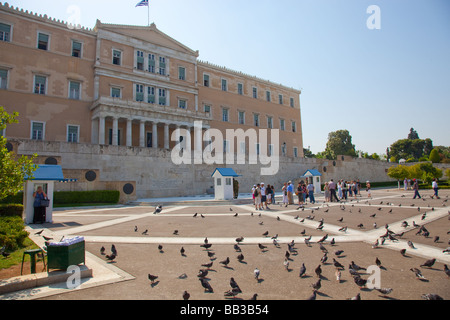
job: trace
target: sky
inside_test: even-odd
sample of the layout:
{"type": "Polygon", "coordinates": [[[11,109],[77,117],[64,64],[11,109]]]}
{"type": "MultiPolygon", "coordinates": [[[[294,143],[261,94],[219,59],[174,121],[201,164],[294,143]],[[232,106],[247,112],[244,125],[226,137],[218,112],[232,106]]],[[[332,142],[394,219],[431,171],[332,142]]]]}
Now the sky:
{"type": "MultiPolygon", "coordinates": [[[[315,153],[324,151],[330,132],[345,129],[352,135],[356,150],[372,153],[385,154],[388,147],[397,140],[407,138],[410,128],[414,128],[422,139],[431,138],[435,145],[450,146],[450,0],[221,0],[150,0],[150,23],[155,23],[158,29],[192,49],[200,51],[199,59],[301,90],[301,107],[304,147],[315,153]],[[377,11],[367,9],[373,5],[377,6],[377,11]]],[[[79,23],[92,29],[98,19],[105,23],[140,25],[148,25],[148,12],[146,7],[134,7],[141,0],[24,0],[20,1],[8,0],[10,5],[58,19],[79,23]]]]}

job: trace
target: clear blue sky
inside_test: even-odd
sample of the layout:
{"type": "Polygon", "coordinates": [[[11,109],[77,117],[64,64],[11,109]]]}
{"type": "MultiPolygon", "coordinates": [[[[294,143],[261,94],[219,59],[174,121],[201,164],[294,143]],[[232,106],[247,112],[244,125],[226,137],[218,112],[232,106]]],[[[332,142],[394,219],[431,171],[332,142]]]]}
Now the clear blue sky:
{"type": "MultiPolygon", "coordinates": [[[[348,129],[358,150],[382,154],[396,140],[406,138],[411,127],[415,128],[421,138],[431,138],[435,145],[450,146],[450,0],[240,0],[150,0],[150,22],[154,22],[159,29],[194,50],[200,50],[200,59],[302,90],[301,98],[304,145],[315,153],[324,150],[329,132],[341,129],[348,129]],[[369,5],[377,5],[381,10],[381,30],[369,30],[365,24],[371,15],[366,12],[369,5]]],[[[8,4],[67,21],[72,14],[66,10],[74,4],[80,9],[80,24],[87,27],[94,27],[97,18],[106,23],[147,25],[147,7],[134,7],[140,0],[39,0],[9,0],[8,4]]]]}

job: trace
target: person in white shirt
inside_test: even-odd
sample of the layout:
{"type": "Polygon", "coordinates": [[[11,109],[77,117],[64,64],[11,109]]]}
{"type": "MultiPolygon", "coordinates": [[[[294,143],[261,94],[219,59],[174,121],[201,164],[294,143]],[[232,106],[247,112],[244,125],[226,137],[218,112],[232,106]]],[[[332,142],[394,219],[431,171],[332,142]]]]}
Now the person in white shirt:
{"type": "Polygon", "coordinates": [[[440,199],[438,195],[438,186],[437,179],[433,179],[432,186],[432,187],[434,191],[434,195],[430,198],[434,198],[436,195],[436,199],[440,199]]]}

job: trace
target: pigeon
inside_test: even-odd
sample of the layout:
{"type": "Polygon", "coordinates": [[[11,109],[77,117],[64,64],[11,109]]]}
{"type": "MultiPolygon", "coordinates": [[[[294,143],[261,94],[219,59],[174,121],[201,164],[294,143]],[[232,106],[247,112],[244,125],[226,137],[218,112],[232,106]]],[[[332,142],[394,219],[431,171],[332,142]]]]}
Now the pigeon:
{"type": "Polygon", "coordinates": [[[318,266],[315,270],[315,272],[318,278],[322,277],[321,276],[322,271],[321,266],[322,265],[318,265],[318,266]]]}
{"type": "Polygon", "coordinates": [[[360,288],[364,287],[367,283],[367,280],[363,279],[359,276],[355,276],[354,279],[355,284],[359,286],[360,288]]]}
{"type": "Polygon", "coordinates": [[[431,259],[426,261],[421,265],[419,266],[421,267],[426,267],[430,268],[435,264],[436,260],[437,259],[431,259]]]}
{"type": "Polygon", "coordinates": [[[283,265],[284,263],[284,265],[287,271],[288,270],[289,272],[289,263],[288,259],[285,259],[283,265]]]}
{"type": "Polygon", "coordinates": [[[233,298],[239,294],[240,293],[238,289],[232,288],[234,289],[225,292],[224,295],[226,297],[233,297],[233,298]]]}
{"type": "Polygon", "coordinates": [[[158,214],[161,213],[163,208],[162,205],[158,205],[155,209],[155,210],[154,214],[158,214]]]}
{"type": "Polygon", "coordinates": [[[417,279],[421,279],[426,280],[426,279],[422,274],[420,270],[416,268],[412,268],[409,270],[413,272],[414,274],[415,272],[415,275],[417,279]]]}
{"type": "Polygon", "coordinates": [[[239,254],[237,258],[239,262],[245,261],[244,260],[244,256],[245,255],[241,254],[240,255],[239,254]]]}
{"type": "Polygon", "coordinates": [[[352,261],[351,262],[351,266],[350,264],[351,269],[354,269],[356,271],[362,270],[366,270],[366,268],[361,267],[354,263],[356,262],[352,261]]]}
{"type": "Polygon", "coordinates": [[[205,267],[209,270],[213,265],[213,262],[209,262],[211,263],[203,264],[200,266],[205,267]]]}
{"type": "Polygon", "coordinates": [[[309,238],[305,238],[304,241],[305,243],[309,248],[310,244],[310,239],[309,238]]]}
{"type": "Polygon", "coordinates": [[[399,252],[403,255],[401,256],[405,256],[406,252],[406,249],[403,249],[399,252]]]}
{"type": "Polygon", "coordinates": [[[261,250],[265,250],[267,247],[261,244],[258,244],[259,249],[261,250]]]}
{"type": "Polygon", "coordinates": [[[198,215],[198,213],[195,213],[193,216],[195,219],[198,215]]]}
{"type": "Polygon", "coordinates": [[[154,275],[148,274],[148,278],[151,282],[153,285],[154,281],[159,277],[154,275]]]}
{"type": "Polygon", "coordinates": [[[244,239],[244,237],[240,237],[235,239],[237,243],[239,243],[243,241],[244,239]]]}
{"type": "Polygon", "coordinates": [[[317,294],[317,290],[313,290],[313,292],[311,296],[306,300],[311,301],[312,301],[316,300],[317,294]]]}
{"type": "Polygon", "coordinates": [[[212,244],[206,243],[202,245],[199,246],[202,247],[208,250],[209,249],[212,247],[212,244]]]}
{"type": "Polygon", "coordinates": [[[158,245],[158,250],[161,252],[163,252],[163,246],[162,245],[158,245]]]}
{"type": "Polygon", "coordinates": [[[213,289],[207,280],[203,278],[199,278],[200,283],[201,281],[202,286],[205,290],[205,292],[213,293],[214,292],[213,289]]]}
{"type": "Polygon", "coordinates": [[[375,263],[376,261],[376,265],[379,267],[381,267],[381,262],[377,256],[375,263]]]}
{"type": "Polygon", "coordinates": [[[173,235],[179,235],[179,231],[178,230],[174,230],[173,235]]]}
{"type": "Polygon", "coordinates": [[[319,247],[322,252],[327,253],[328,253],[328,250],[320,243],[319,242],[319,247]]]}
{"type": "Polygon", "coordinates": [[[338,270],[337,269],[335,273],[336,277],[336,280],[339,284],[341,280],[341,272],[338,270]]]}
{"type": "Polygon", "coordinates": [[[374,214],[369,216],[372,218],[375,218],[376,216],[376,214],[374,214]]]}
{"type": "Polygon", "coordinates": [[[260,272],[261,271],[257,268],[255,268],[254,273],[255,279],[259,280],[260,272]]]}
{"type": "Polygon", "coordinates": [[[252,297],[252,298],[249,299],[255,301],[257,300],[258,294],[254,294],[252,297]]]}
{"type": "Polygon", "coordinates": [[[389,295],[393,290],[392,288],[381,288],[379,289],[375,289],[379,292],[385,296],[389,295]]]}
{"type": "Polygon", "coordinates": [[[373,249],[378,248],[379,244],[379,240],[378,239],[375,241],[376,242],[372,244],[372,247],[373,249]]]}
{"type": "Polygon", "coordinates": [[[266,237],[269,235],[269,231],[265,231],[267,232],[263,233],[263,236],[266,237]]]}
{"type": "Polygon", "coordinates": [[[356,296],[349,299],[350,300],[356,301],[361,300],[361,296],[359,292],[356,296]]]}
{"type": "Polygon", "coordinates": [[[325,264],[328,258],[327,253],[325,253],[323,257],[320,259],[322,260],[320,260],[322,264],[325,264]]]}
{"type": "Polygon", "coordinates": [[[340,268],[345,269],[343,265],[338,262],[338,261],[333,258],[333,262],[335,267],[339,269],[340,268]]]}
{"type": "Polygon", "coordinates": [[[116,256],[115,254],[110,254],[112,255],[106,255],[106,259],[109,261],[111,261],[111,262],[115,260],[116,256]]]}
{"type": "Polygon", "coordinates": [[[334,253],[336,254],[334,255],[339,256],[343,253],[345,252],[343,250],[339,250],[334,253]]]}
{"type": "Polygon", "coordinates": [[[235,213],[234,217],[238,217],[238,213],[235,213]]]}
{"type": "Polygon", "coordinates": [[[303,274],[304,276],[306,272],[306,268],[304,264],[304,263],[303,263],[300,269],[299,277],[302,278],[303,276],[303,274]]]}
{"type": "Polygon", "coordinates": [[[357,227],[361,229],[365,227],[364,226],[362,223],[357,226],[357,227]]]}
{"type": "Polygon", "coordinates": [[[241,252],[242,251],[238,244],[234,244],[234,250],[237,252],[241,252]]]}
{"type": "Polygon", "coordinates": [[[337,231],[343,232],[346,232],[348,228],[347,227],[347,226],[341,228],[337,231]]]}
{"type": "Polygon", "coordinates": [[[136,225],[134,228],[134,232],[138,232],[138,227],[136,225]]]}
{"type": "Polygon", "coordinates": [[[41,236],[45,239],[43,240],[49,241],[54,239],[49,237],[43,236],[41,236]]]}
{"type": "Polygon", "coordinates": [[[201,213],[201,218],[204,219],[206,217],[202,214],[201,213]]]}
{"type": "Polygon", "coordinates": [[[432,293],[428,294],[423,294],[421,297],[426,300],[445,300],[442,297],[436,294],[431,294],[432,293]]]}
{"type": "Polygon", "coordinates": [[[185,250],[183,246],[180,250],[181,255],[184,256],[185,254],[185,250]]]}
{"type": "Polygon", "coordinates": [[[105,255],[105,252],[106,250],[104,246],[102,246],[100,250],[101,255],[105,255]]]}
{"type": "Polygon", "coordinates": [[[112,244],[111,248],[111,252],[116,256],[118,256],[117,250],[114,244],[112,244]]]}
{"type": "Polygon", "coordinates": [[[312,284],[311,287],[315,290],[319,290],[321,287],[321,279],[317,279],[319,280],[317,282],[312,284]]]}
{"type": "Polygon", "coordinates": [[[332,237],[332,241],[331,239],[330,243],[333,247],[334,246],[336,242],[334,237],[333,239],[332,237]]]}
{"type": "Polygon", "coordinates": [[[142,235],[148,235],[148,229],[143,232],[142,231],[142,235]]]}
{"type": "Polygon", "coordinates": [[[323,242],[328,238],[328,234],[327,234],[321,238],[318,242],[318,243],[322,243],[323,242]]]}
{"type": "Polygon", "coordinates": [[[338,220],[336,221],[340,222],[343,222],[344,218],[343,217],[338,220]]]}
{"type": "Polygon", "coordinates": [[[185,301],[188,300],[189,300],[190,296],[190,294],[186,291],[185,290],[182,296],[184,301],[185,299],[185,301]]]}
{"type": "Polygon", "coordinates": [[[414,245],[412,241],[409,241],[407,242],[409,247],[413,249],[415,249],[414,245]]]}
{"type": "Polygon", "coordinates": [[[444,264],[444,271],[448,278],[449,276],[450,278],[450,270],[446,264],[444,264]]]}
{"type": "Polygon", "coordinates": [[[44,229],[41,230],[35,233],[35,235],[41,235],[43,233],[44,229]]]}
{"type": "Polygon", "coordinates": [[[439,236],[435,236],[434,240],[433,241],[434,243],[438,243],[440,239],[440,237],[439,236]]]}
{"type": "Polygon", "coordinates": [[[230,260],[228,256],[226,259],[220,262],[220,264],[223,264],[226,268],[230,262],[230,260]]]}
{"type": "Polygon", "coordinates": [[[211,259],[213,259],[215,255],[215,253],[210,251],[207,251],[208,257],[211,259]]]}
{"type": "Polygon", "coordinates": [[[207,270],[199,270],[199,272],[197,276],[197,277],[201,278],[205,278],[208,274],[210,272],[207,270]]]}

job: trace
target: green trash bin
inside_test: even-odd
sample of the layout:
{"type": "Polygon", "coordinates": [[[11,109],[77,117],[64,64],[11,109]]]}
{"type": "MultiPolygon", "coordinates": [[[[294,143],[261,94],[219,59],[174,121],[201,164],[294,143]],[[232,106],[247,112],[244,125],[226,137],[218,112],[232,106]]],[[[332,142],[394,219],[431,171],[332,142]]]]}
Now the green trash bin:
{"type": "Polygon", "coordinates": [[[49,244],[47,247],[47,271],[51,269],[66,270],[70,266],[74,265],[85,264],[85,241],[81,241],[76,243],[67,245],[53,245],[49,244]]]}

